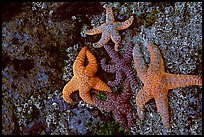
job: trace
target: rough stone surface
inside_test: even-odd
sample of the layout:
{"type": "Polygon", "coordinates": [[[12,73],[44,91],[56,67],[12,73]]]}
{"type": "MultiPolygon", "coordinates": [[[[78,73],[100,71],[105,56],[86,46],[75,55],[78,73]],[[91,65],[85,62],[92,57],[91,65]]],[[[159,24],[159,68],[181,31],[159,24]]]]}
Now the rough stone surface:
{"type": "MultiPolygon", "coordinates": [[[[140,44],[146,61],[149,62],[149,56],[145,42],[149,41],[156,44],[160,49],[164,59],[166,71],[170,73],[202,75],[202,2],[170,2],[166,3],[146,2],[120,2],[82,3],[78,2],[74,3],[58,2],[41,2],[15,3],[8,5],[4,4],[2,26],[2,134],[9,135],[13,134],[18,135],[26,135],[30,134],[39,135],[52,135],[64,134],[68,135],[87,134],[123,134],[121,128],[116,128],[118,123],[112,122],[111,118],[104,115],[96,108],[86,105],[79,97],[77,92],[72,95],[75,101],[72,105],[67,103],[62,99],[62,89],[72,76],[72,66],[75,58],[82,47],[87,46],[97,59],[98,63],[103,58],[108,56],[104,48],[96,49],[91,46],[93,42],[97,41],[101,36],[95,35],[89,40],[84,33],[89,28],[99,25],[105,21],[105,11],[102,7],[105,3],[113,5],[113,10],[116,21],[122,22],[132,15],[134,16],[133,24],[127,29],[120,32],[122,39],[122,46],[118,53],[123,54],[125,51],[125,45],[131,40],[136,44],[140,44]],[[73,113],[77,114],[81,112],[87,115],[83,118],[83,125],[80,124],[72,129],[70,125],[72,120],[79,120],[73,113]],[[86,129],[83,133],[77,130],[80,126],[86,129]],[[90,124],[89,117],[93,120],[90,124]]],[[[172,129],[168,131],[164,129],[153,100],[148,102],[145,106],[145,121],[140,121],[136,112],[136,122],[131,134],[161,134],[192,135],[202,135],[202,87],[190,86],[184,88],[180,88],[170,91],[168,95],[169,99],[169,104],[170,122],[172,129]]],[[[113,76],[105,72],[99,67],[97,74],[99,78],[106,82],[112,80],[113,76]]],[[[135,96],[140,89],[133,86],[132,91],[134,94],[132,103],[135,107],[135,96]]],[[[114,46],[114,43],[108,42],[109,45],[114,46]]],[[[137,77],[136,71],[134,71],[135,76],[137,77]]]]}

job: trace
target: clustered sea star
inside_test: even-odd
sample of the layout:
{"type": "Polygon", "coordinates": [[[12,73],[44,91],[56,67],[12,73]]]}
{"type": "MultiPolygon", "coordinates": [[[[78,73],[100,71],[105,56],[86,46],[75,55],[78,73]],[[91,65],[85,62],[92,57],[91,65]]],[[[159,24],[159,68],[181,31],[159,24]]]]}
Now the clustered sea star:
{"type": "Polygon", "coordinates": [[[112,7],[109,5],[106,4],[103,6],[106,10],[106,22],[99,26],[87,31],[86,34],[91,35],[99,34],[102,33],[102,36],[100,40],[95,44],[92,45],[96,48],[99,48],[105,45],[111,38],[115,45],[115,51],[118,51],[120,46],[121,46],[121,37],[118,31],[118,30],[122,30],[128,28],[132,23],[134,19],[134,17],[132,16],[127,20],[123,22],[115,22],[114,16],[113,14],[112,7]]]}
{"type": "Polygon", "coordinates": [[[114,81],[108,81],[108,85],[110,85],[112,87],[116,86],[121,83],[124,77],[126,76],[129,81],[134,85],[138,85],[138,81],[136,79],[132,70],[131,71],[132,55],[133,43],[131,42],[129,42],[128,46],[125,48],[127,48],[125,54],[124,52],[123,56],[119,56],[117,52],[114,51],[112,47],[108,45],[104,46],[104,47],[106,50],[111,59],[111,64],[105,65],[106,60],[104,57],[101,61],[101,65],[102,69],[110,73],[116,73],[116,76],[114,81]]]}
{"type": "MultiPolygon", "coordinates": [[[[130,83],[138,86],[138,82],[134,76],[131,69],[132,53],[133,44],[130,42],[127,48],[126,53],[121,57],[114,51],[118,51],[121,45],[121,38],[119,34],[118,30],[122,30],[128,28],[132,23],[134,19],[132,15],[126,22],[115,22],[112,7],[106,4],[103,6],[106,10],[106,22],[99,26],[87,31],[86,34],[91,35],[98,34],[102,33],[102,37],[97,43],[93,45],[96,49],[104,46],[111,59],[111,64],[106,64],[105,58],[101,60],[101,68],[110,73],[116,73],[116,77],[113,82],[109,81],[108,84],[113,87],[118,85],[122,82],[125,73],[127,77],[125,81],[123,91],[121,94],[111,93],[111,88],[102,81],[97,77],[95,75],[98,67],[96,59],[92,53],[88,50],[86,46],[82,48],[77,57],[73,65],[73,69],[74,75],[70,81],[66,84],[63,90],[63,97],[66,102],[72,102],[70,96],[74,91],[79,90],[80,97],[87,103],[97,106],[100,110],[104,110],[112,113],[113,117],[120,123],[124,124],[126,129],[131,127],[134,123],[134,117],[132,111],[132,107],[129,101],[130,101],[131,93],[129,93],[130,89],[130,83]],[[96,93],[100,92],[96,90],[106,91],[107,99],[106,101],[101,101],[93,94],[93,101],[89,92],[92,88],[96,93]],[[114,50],[108,45],[106,45],[110,39],[115,43],[114,50]],[[85,58],[87,56],[89,63],[86,67],[84,66],[85,58]]],[[[136,44],[133,51],[134,65],[136,69],[138,75],[141,80],[144,84],[143,88],[137,93],[136,100],[137,112],[140,119],[144,118],[143,110],[145,105],[150,99],[155,98],[156,105],[162,121],[165,127],[170,128],[168,106],[168,99],[167,95],[169,89],[171,89],[193,85],[202,85],[202,78],[198,76],[194,75],[183,75],[166,73],[164,67],[164,62],[161,56],[159,49],[155,45],[149,44],[148,49],[150,53],[150,62],[148,68],[144,60],[140,54],[139,48],[136,44]]]]}
{"type": "MultiPolygon", "coordinates": [[[[132,105],[130,103],[131,94],[130,85],[128,80],[125,80],[124,85],[122,92],[123,93],[116,94],[111,92],[107,92],[106,94],[107,98],[106,101],[101,101],[103,100],[98,99],[96,95],[93,95],[93,100],[95,104],[101,111],[112,112],[112,114],[116,121],[124,125],[126,130],[134,125],[135,121],[135,119],[133,113],[132,105]]],[[[99,91],[95,90],[93,90],[97,93],[99,93],[99,91]]]]}
{"type": "Polygon", "coordinates": [[[98,90],[107,91],[111,91],[110,87],[107,85],[97,77],[95,75],[96,72],[98,67],[96,59],[92,53],[88,50],[86,46],[82,48],[77,57],[73,65],[73,71],[74,75],[70,81],[66,84],[63,90],[63,99],[67,102],[72,102],[72,100],[70,97],[71,93],[72,93],[77,90],[79,90],[80,97],[87,103],[94,105],[93,101],[89,93],[91,88],[98,90]],[[84,67],[85,57],[87,56],[89,63],[86,67],[84,67]]]}
{"type": "Polygon", "coordinates": [[[144,84],[144,86],[138,93],[136,97],[136,102],[138,115],[140,119],[144,119],[143,111],[145,103],[149,101],[150,99],[154,98],[155,100],[158,111],[160,113],[161,119],[165,127],[170,128],[169,118],[168,105],[168,90],[171,89],[188,86],[193,85],[197,85],[201,86],[202,84],[202,78],[198,76],[194,75],[183,75],[166,73],[164,67],[164,62],[162,58],[159,50],[157,46],[150,44],[148,46],[148,50],[150,53],[150,61],[148,69],[143,58],[141,58],[139,50],[139,47],[136,45],[134,48],[134,53],[133,51],[134,59],[134,63],[139,77],[144,84]]]}

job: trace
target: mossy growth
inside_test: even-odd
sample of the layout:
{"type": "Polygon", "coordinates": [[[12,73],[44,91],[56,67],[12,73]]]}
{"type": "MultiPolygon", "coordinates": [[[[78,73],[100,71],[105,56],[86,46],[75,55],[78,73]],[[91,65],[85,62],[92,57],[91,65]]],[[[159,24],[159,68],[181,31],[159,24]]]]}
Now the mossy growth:
{"type": "Polygon", "coordinates": [[[123,134],[122,130],[123,131],[121,127],[118,127],[118,125],[114,122],[116,121],[109,121],[109,122],[101,124],[98,131],[97,130],[97,135],[114,135],[117,127],[118,130],[118,133],[119,131],[122,135],[123,134]]]}
{"type": "Polygon", "coordinates": [[[99,128],[96,134],[99,135],[121,135],[126,134],[130,135],[131,134],[130,130],[128,133],[125,133],[125,129],[116,122],[114,121],[116,120],[112,119],[106,122],[107,123],[102,123],[99,128]]]}
{"type": "Polygon", "coordinates": [[[104,100],[104,102],[107,98],[104,92],[99,92],[101,93],[96,94],[96,97],[101,100],[104,100]]]}
{"type": "Polygon", "coordinates": [[[138,15],[138,24],[139,26],[144,25],[146,28],[149,27],[156,22],[157,18],[157,15],[155,15],[159,12],[157,10],[153,10],[152,12],[140,15],[139,17],[138,15]]]}

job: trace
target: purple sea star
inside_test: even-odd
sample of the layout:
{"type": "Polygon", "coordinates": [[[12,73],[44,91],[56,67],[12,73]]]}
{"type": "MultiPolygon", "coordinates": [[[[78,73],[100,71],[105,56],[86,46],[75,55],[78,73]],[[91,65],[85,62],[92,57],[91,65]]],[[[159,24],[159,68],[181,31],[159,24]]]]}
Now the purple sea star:
{"type": "Polygon", "coordinates": [[[132,55],[133,43],[131,42],[130,41],[127,47],[126,52],[122,55],[124,56],[119,56],[117,52],[110,46],[108,45],[104,46],[104,47],[109,55],[111,59],[112,64],[108,64],[107,66],[106,62],[105,64],[106,60],[104,57],[101,61],[101,66],[104,71],[111,73],[116,73],[115,80],[113,81],[108,81],[108,85],[110,85],[112,87],[116,86],[120,84],[125,75],[127,76],[127,79],[129,79],[130,83],[134,85],[138,85],[138,81],[137,81],[133,72],[131,69],[132,55]]]}
{"type": "MultiPolygon", "coordinates": [[[[126,79],[124,83],[124,87],[122,93],[116,94],[117,93],[106,92],[106,97],[107,97],[106,101],[105,101],[98,99],[96,95],[94,93],[93,98],[93,100],[96,106],[97,107],[98,107],[100,111],[112,112],[112,116],[114,117],[116,121],[124,125],[125,127],[125,131],[129,131],[127,130],[134,125],[135,121],[135,119],[133,113],[132,106],[130,103],[131,94],[130,91],[130,84],[128,80],[126,79]]],[[[100,91],[94,90],[92,90],[96,93],[100,93],[100,91]]]]}

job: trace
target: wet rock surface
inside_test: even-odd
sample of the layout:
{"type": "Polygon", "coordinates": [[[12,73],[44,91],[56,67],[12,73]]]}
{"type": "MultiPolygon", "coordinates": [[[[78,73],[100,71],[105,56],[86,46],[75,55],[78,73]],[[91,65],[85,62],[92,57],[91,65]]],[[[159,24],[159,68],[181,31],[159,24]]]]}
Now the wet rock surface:
{"type": "MultiPolygon", "coordinates": [[[[107,2],[95,3],[68,3],[62,2],[58,3],[52,2],[30,2],[18,4],[13,2],[11,6],[4,6],[3,12],[2,33],[2,134],[10,135],[13,134],[28,135],[32,134],[37,135],[52,135],[64,134],[68,135],[95,134],[124,134],[124,129],[109,116],[101,112],[96,108],[84,103],[76,92],[71,96],[75,102],[71,104],[66,103],[62,98],[62,90],[65,84],[70,80],[73,75],[72,68],[73,63],[80,50],[83,46],[87,46],[97,59],[98,64],[104,56],[109,58],[104,48],[96,49],[91,45],[100,39],[100,35],[88,36],[83,33],[94,26],[98,26],[105,21],[105,10],[101,7],[107,2]],[[11,10],[7,7],[18,7],[18,10],[11,10]]],[[[133,15],[135,19],[132,25],[127,29],[120,32],[122,39],[122,46],[118,53],[124,54],[126,44],[132,40],[134,44],[140,44],[146,62],[150,61],[146,41],[151,42],[156,44],[159,48],[164,59],[166,72],[177,74],[190,74],[202,76],[202,2],[173,2],[169,3],[135,2],[115,2],[110,4],[114,6],[113,10],[116,21],[123,21],[133,15]]],[[[170,90],[168,95],[169,103],[170,123],[171,127],[170,131],[165,129],[157,112],[154,100],[150,100],[145,106],[145,117],[144,121],[139,120],[136,110],[136,123],[130,134],[155,134],[202,135],[202,87],[190,86],[188,87],[170,90]]],[[[96,75],[105,82],[115,78],[111,75],[103,71],[100,66],[96,75]]],[[[132,91],[134,95],[131,100],[135,110],[135,97],[142,86],[142,82],[140,87],[133,87],[132,91]]],[[[132,68],[136,77],[138,77],[136,72],[132,63],[132,68]]],[[[114,47],[114,43],[110,41],[108,44],[114,47]]]]}

